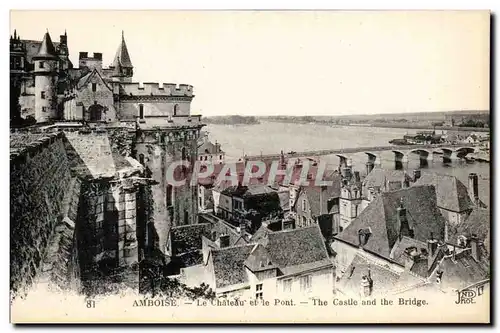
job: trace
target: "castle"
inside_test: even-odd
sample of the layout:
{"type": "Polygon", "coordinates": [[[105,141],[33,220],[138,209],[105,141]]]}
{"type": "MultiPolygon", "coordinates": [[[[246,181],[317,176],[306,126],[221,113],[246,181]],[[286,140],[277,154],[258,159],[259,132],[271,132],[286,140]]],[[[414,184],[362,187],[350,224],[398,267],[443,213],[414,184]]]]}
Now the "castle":
{"type": "MultiPolygon", "coordinates": [[[[11,289],[18,290],[43,276],[56,281],[60,287],[81,278],[90,278],[98,272],[134,267],[145,258],[164,254],[169,229],[174,226],[197,223],[198,202],[196,185],[173,186],[168,183],[167,170],[173,161],[190,161],[192,166],[197,159],[197,144],[203,124],[200,115],[191,115],[190,106],[194,96],[192,86],[184,84],[133,83],[133,66],[123,33],[113,63],[106,68],[102,63],[102,53],[80,52],[78,67],[74,66],[69,58],[67,32],[60,36],[59,43],[54,43],[47,30],[42,41],[22,40],[15,30],[10,39],[11,130],[11,233],[12,245],[11,268],[11,289]]],[[[184,166],[175,171],[186,177],[192,173],[192,168],[184,166]]]]}

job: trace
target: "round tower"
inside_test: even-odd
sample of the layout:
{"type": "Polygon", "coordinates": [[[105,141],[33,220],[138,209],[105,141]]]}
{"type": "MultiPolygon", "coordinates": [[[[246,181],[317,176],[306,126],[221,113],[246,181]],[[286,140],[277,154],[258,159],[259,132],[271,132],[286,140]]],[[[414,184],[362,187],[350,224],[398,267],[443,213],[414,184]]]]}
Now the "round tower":
{"type": "Polygon", "coordinates": [[[37,54],[33,56],[35,81],[35,118],[37,122],[46,122],[57,118],[57,78],[58,64],[59,60],[54,46],[51,40],[49,33],[47,32],[44,37],[37,54]]]}

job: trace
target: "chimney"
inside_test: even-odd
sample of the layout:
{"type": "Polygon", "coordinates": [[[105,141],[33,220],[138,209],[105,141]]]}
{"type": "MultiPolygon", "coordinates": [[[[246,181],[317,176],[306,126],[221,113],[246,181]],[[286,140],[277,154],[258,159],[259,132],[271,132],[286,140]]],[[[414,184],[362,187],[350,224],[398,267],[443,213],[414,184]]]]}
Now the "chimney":
{"type": "Polygon", "coordinates": [[[409,226],[408,220],[407,217],[407,211],[405,207],[403,205],[403,198],[401,198],[400,203],[397,209],[397,218],[399,230],[399,238],[400,240],[405,236],[413,238],[412,231],[409,226]]]}
{"type": "Polygon", "coordinates": [[[79,59],[89,58],[88,57],[88,52],[79,52],[79,59]]]}
{"type": "Polygon", "coordinates": [[[478,239],[475,235],[473,235],[470,240],[471,254],[471,255],[476,262],[479,262],[480,258],[480,243],[478,239]]]}
{"type": "Polygon", "coordinates": [[[374,163],[369,161],[369,162],[366,163],[366,174],[368,174],[372,171],[374,167],[374,163]]]}
{"type": "Polygon", "coordinates": [[[94,52],[93,54],[93,58],[97,60],[101,60],[102,62],[102,53],[94,52]]]}
{"type": "Polygon", "coordinates": [[[418,181],[417,180],[421,177],[421,170],[414,170],[413,173],[413,181],[414,183],[418,181]]]}
{"type": "Polygon", "coordinates": [[[433,237],[433,233],[431,232],[430,238],[431,239],[427,240],[427,249],[430,257],[434,256],[437,250],[438,246],[438,241],[433,237]]]}
{"type": "Polygon", "coordinates": [[[368,269],[368,273],[367,275],[363,275],[361,281],[361,296],[364,297],[370,297],[372,293],[373,287],[373,281],[371,277],[371,273],[370,269],[368,269]]]}
{"type": "Polygon", "coordinates": [[[356,182],[358,183],[361,182],[360,174],[359,171],[355,171],[354,174],[355,183],[356,182]]]}
{"type": "Polygon", "coordinates": [[[471,173],[469,174],[468,183],[468,187],[469,195],[474,205],[478,205],[479,200],[478,187],[478,175],[475,173],[471,173]]]}
{"type": "Polygon", "coordinates": [[[220,248],[224,248],[229,247],[230,243],[230,240],[229,235],[221,235],[219,238],[220,245],[219,243],[220,248]]]}

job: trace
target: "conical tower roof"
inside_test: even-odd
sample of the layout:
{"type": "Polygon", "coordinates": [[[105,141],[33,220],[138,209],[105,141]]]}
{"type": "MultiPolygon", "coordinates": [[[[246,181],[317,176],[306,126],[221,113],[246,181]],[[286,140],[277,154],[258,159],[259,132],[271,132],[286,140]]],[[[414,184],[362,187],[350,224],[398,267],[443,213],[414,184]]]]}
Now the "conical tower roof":
{"type": "Polygon", "coordinates": [[[43,40],[39,48],[38,53],[32,58],[35,59],[57,59],[57,53],[50,36],[48,32],[49,31],[47,31],[44,36],[43,40]]]}
{"type": "Polygon", "coordinates": [[[120,67],[125,68],[133,68],[128,51],[124,37],[124,34],[122,30],[122,39],[117,51],[113,62],[113,66],[116,68],[120,67]]]}

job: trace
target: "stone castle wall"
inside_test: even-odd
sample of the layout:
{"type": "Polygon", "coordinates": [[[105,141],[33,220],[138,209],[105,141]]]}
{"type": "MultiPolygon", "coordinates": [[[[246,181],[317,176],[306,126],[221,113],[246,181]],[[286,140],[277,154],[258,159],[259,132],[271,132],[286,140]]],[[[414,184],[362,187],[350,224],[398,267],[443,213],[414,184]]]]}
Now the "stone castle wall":
{"type": "Polygon", "coordinates": [[[10,233],[11,245],[11,274],[10,285],[13,292],[20,291],[29,286],[33,281],[40,268],[40,264],[45,255],[55,228],[63,215],[64,199],[70,184],[71,178],[69,165],[64,146],[62,133],[36,136],[24,134],[15,135],[14,142],[14,147],[11,151],[10,170],[10,217],[11,229],[10,233]]]}

